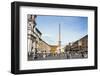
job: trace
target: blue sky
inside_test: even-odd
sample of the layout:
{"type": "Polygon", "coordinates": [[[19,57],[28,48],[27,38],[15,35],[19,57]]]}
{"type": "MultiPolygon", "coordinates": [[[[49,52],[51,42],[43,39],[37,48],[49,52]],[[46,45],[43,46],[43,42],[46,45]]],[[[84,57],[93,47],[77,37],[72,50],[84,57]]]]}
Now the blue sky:
{"type": "Polygon", "coordinates": [[[47,43],[52,45],[56,45],[58,44],[59,36],[59,23],[61,26],[61,44],[64,45],[68,44],[69,42],[73,42],[79,39],[88,34],[88,17],[71,16],[44,16],[40,15],[42,16],[37,16],[36,21],[37,25],[35,26],[41,31],[42,35],[42,39],[47,42],[47,43]]]}

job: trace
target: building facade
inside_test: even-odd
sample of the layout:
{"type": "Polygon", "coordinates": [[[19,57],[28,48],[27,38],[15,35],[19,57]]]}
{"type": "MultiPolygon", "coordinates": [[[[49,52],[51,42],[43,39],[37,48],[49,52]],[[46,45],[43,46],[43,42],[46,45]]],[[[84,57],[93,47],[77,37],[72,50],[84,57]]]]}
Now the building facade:
{"type": "Polygon", "coordinates": [[[51,48],[49,45],[50,44],[48,44],[44,41],[41,39],[42,33],[38,30],[40,29],[36,28],[36,20],[35,22],[36,18],[36,15],[27,15],[27,17],[28,23],[27,21],[28,24],[27,29],[27,33],[28,41],[27,39],[28,45],[27,44],[28,48],[28,57],[32,57],[33,58],[37,57],[37,54],[41,54],[45,53],[47,56],[50,52],[51,48]]]}
{"type": "Polygon", "coordinates": [[[50,53],[50,49],[51,49],[48,43],[47,44],[44,40],[40,39],[39,48],[41,50],[41,54],[42,53],[46,52],[44,53],[50,53]]]}
{"type": "Polygon", "coordinates": [[[28,19],[27,24],[28,24],[27,29],[27,33],[28,41],[27,39],[28,46],[27,44],[28,48],[28,56],[33,56],[33,54],[35,58],[35,56],[38,51],[38,47],[40,40],[40,38],[42,34],[36,27],[36,23],[35,18],[36,20],[36,15],[27,15],[27,21],[28,19]]]}
{"type": "Polygon", "coordinates": [[[36,24],[35,21],[36,16],[31,15],[27,15],[27,21],[28,19],[27,23],[28,27],[27,25],[27,33],[28,41],[27,39],[28,45],[28,55],[31,55],[34,47],[32,47],[37,45],[35,44],[36,38],[34,33],[33,33],[35,29],[36,24]]]}
{"type": "Polygon", "coordinates": [[[56,54],[57,52],[58,49],[59,51],[58,47],[60,46],[56,45],[50,45],[51,51],[50,49],[51,54],[56,54]]]}
{"type": "Polygon", "coordinates": [[[70,51],[83,52],[87,52],[88,50],[88,35],[85,36],[78,40],[70,44],[65,46],[65,51],[70,51]]]}

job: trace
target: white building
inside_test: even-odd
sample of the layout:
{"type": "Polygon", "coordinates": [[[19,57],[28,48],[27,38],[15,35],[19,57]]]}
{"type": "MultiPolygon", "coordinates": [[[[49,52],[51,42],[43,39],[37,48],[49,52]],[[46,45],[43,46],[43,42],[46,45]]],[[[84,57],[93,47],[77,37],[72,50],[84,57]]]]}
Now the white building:
{"type": "Polygon", "coordinates": [[[41,53],[46,52],[44,53],[49,54],[51,49],[49,45],[44,41],[41,39],[41,37],[42,33],[36,28],[36,24],[35,19],[36,19],[36,15],[28,15],[27,19],[28,17],[27,21],[28,19],[28,30],[27,28],[28,32],[27,30],[28,44],[28,56],[35,56],[38,54],[36,53],[41,53]]]}

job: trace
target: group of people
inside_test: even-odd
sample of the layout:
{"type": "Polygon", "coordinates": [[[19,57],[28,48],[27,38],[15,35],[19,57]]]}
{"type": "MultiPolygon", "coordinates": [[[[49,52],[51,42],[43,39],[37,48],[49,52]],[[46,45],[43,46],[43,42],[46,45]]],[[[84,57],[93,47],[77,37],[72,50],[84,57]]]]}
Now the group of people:
{"type": "Polygon", "coordinates": [[[67,54],[67,59],[71,59],[80,58],[87,58],[88,57],[88,53],[86,52],[79,52],[69,51],[65,54],[67,54]]]}
{"type": "Polygon", "coordinates": [[[49,55],[45,52],[47,51],[40,52],[42,53],[37,52],[37,49],[35,49],[35,51],[30,53],[30,55],[28,52],[28,60],[36,60],[41,58],[45,58],[49,55]]]}
{"type": "Polygon", "coordinates": [[[30,60],[34,60],[43,59],[47,59],[45,58],[50,56],[54,57],[52,56],[57,57],[64,57],[65,58],[66,56],[66,59],[73,59],[86,58],[88,57],[88,55],[87,51],[82,52],[78,51],[70,51],[64,52],[57,54],[59,53],[46,53],[46,51],[44,51],[40,53],[37,52],[37,49],[36,51],[30,54],[31,55],[28,54],[29,61],[30,60]]]}

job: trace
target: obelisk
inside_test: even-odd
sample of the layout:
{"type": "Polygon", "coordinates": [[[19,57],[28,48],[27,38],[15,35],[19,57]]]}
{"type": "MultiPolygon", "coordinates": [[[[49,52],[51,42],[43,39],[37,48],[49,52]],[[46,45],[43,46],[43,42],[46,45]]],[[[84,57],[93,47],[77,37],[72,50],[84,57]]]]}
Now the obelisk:
{"type": "Polygon", "coordinates": [[[61,25],[59,23],[59,42],[58,40],[59,44],[58,42],[59,49],[59,53],[61,53],[61,25]]]}

